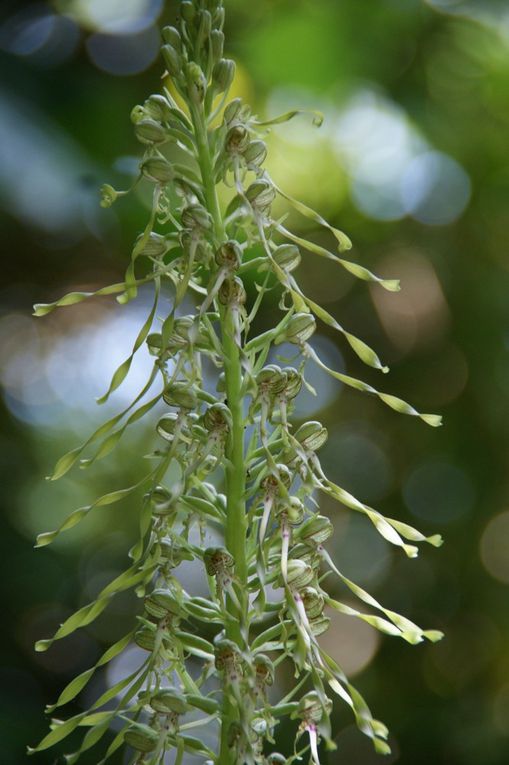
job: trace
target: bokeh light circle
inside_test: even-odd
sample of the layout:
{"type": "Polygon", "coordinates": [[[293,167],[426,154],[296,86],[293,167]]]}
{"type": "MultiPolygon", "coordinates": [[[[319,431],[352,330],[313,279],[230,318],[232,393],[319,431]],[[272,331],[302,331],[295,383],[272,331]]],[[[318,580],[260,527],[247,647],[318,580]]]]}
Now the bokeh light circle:
{"type": "Polygon", "coordinates": [[[453,159],[447,155],[436,151],[427,151],[417,156],[410,161],[403,174],[401,181],[401,200],[406,212],[420,222],[429,225],[444,225],[452,223],[463,213],[470,199],[471,189],[470,179],[464,169],[453,159]]]}
{"type": "Polygon", "coordinates": [[[121,35],[97,33],[91,35],[86,42],[86,46],[89,57],[98,68],[110,74],[120,76],[128,76],[140,73],[149,67],[155,60],[159,52],[160,40],[159,34],[156,28],[153,26],[138,33],[121,35]]]}
{"type": "Polygon", "coordinates": [[[482,535],[480,543],[480,555],[482,563],[490,575],[496,579],[506,584],[509,584],[509,511],[504,511],[491,519],[488,523],[482,535]]]}

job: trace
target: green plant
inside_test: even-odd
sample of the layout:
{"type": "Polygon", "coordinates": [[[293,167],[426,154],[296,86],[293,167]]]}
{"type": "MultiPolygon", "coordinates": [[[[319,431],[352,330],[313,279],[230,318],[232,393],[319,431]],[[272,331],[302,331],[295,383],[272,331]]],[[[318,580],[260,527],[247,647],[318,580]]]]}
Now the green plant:
{"type": "MultiPolygon", "coordinates": [[[[419,541],[440,545],[440,536],[426,537],[408,525],[383,516],[326,478],[316,453],[327,439],[327,430],[317,421],[291,425],[292,404],[305,384],[305,365],[315,363],[345,385],[376,396],[393,409],[438,427],[440,417],[420,413],[400,399],[380,392],[367,383],[327,368],[310,343],[317,319],[338,331],[365,364],[386,372],[375,352],[304,294],[293,274],[300,261],[300,248],[333,261],[356,277],[395,292],[398,282],[380,279],[366,269],[296,235],[272,217],[271,206],[279,193],[300,213],[329,231],[341,253],[351,247],[347,236],[277,187],[263,167],[267,151],[262,136],[267,127],[294,118],[296,111],[267,122],[259,121],[238,98],[226,103],[235,63],[223,57],[223,9],[221,0],[182,1],[178,28],[164,28],[162,52],[169,85],[131,112],[136,136],[146,148],[137,180],[153,184],[152,211],[145,230],[136,241],[124,281],[100,290],[94,294],[116,294],[120,304],[135,299],[139,284],[154,283],[154,303],[129,356],[114,374],[104,402],[127,376],[135,353],[145,342],[155,360],[149,380],[129,407],[96,430],[84,444],[60,458],[51,478],[62,478],[94,444],[96,448],[88,462],[107,456],[130,425],[146,415],[163,399],[169,410],[155,425],[160,440],[149,472],[137,485],[114,491],[73,512],[58,529],[38,536],[39,548],[83,520],[92,509],[118,502],[134,492],[144,493],[140,511],[140,538],[130,552],[131,565],[89,604],[67,619],[51,639],[37,642],[39,652],[97,618],[116,593],[134,588],[144,604],[135,629],[107,650],[95,665],[67,685],[49,713],[75,699],[97,669],[119,655],[133,641],[147,653],[139,669],[107,690],[88,710],[63,722],[57,720],[33,753],[57,744],[79,727],[88,729],[78,750],[65,759],[71,765],[107,733],[116,717],[124,724],[107,748],[101,763],[126,743],[133,751],[131,763],[157,765],[171,749],[179,765],[187,752],[221,765],[294,763],[310,751],[311,762],[319,763],[318,742],[332,750],[329,695],[337,695],[350,706],[361,731],[371,738],[377,752],[388,753],[387,728],[376,719],[336,662],[320,647],[319,637],[330,625],[325,607],[360,618],[379,630],[412,643],[441,638],[439,631],[426,631],[385,607],[340,572],[322,544],[334,533],[330,520],[317,512],[315,494],[324,493],[367,517],[384,538],[414,558],[419,541]],[[190,596],[175,577],[183,560],[197,561],[210,588],[209,598],[190,596]],[[270,289],[279,291],[281,319],[275,328],[252,337],[251,327],[270,289]],[[359,601],[377,613],[365,613],[330,597],[324,587],[323,572],[332,571],[359,601]],[[274,704],[267,697],[278,667],[287,660],[294,664],[297,682],[289,694],[274,704]],[[285,715],[296,720],[295,751],[289,758],[273,752],[277,723],[285,715]],[[191,541],[193,527],[212,529],[224,538],[224,546],[205,549],[191,541]],[[268,363],[270,351],[284,342],[295,346],[294,367],[268,363]],[[173,285],[172,308],[153,332],[162,283],[173,285]],[[217,751],[188,731],[219,722],[217,751]],[[214,393],[204,383],[203,362],[217,371],[214,393]],[[242,278],[247,274],[257,276],[257,293],[248,297],[242,278]],[[183,299],[195,295],[196,313],[182,316],[183,299]],[[222,185],[231,190],[230,201],[221,206],[216,189],[222,185]],[[170,143],[181,161],[169,161],[163,150],[170,143]],[[147,276],[137,278],[137,268],[142,258],[148,266],[147,276]],[[161,390],[148,401],[144,398],[158,381],[161,390]],[[276,600],[266,600],[268,586],[276,589],[276,600]],[[189,661],[201,664],[199,673],[189,671],[189,661]]],[[[72,293],[55,303],[35,306],[37,316],[91,297],[86,293],[72,293]]],[[[102,187],[103,207],[129,192],[102,187]]]]}

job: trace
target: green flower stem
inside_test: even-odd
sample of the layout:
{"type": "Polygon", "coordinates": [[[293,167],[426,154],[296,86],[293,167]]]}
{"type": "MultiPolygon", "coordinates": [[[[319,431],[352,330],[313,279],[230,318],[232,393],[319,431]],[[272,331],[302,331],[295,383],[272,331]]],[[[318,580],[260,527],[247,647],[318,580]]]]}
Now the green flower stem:
{"type": "MultiPolygon", "coordinates": [[[[235,341],[234,317],[232,311],[223,308],[220,315],[227,401],[232,417],[231,433],[226,449],[227,464],[226,481],[227,511],[225,533],[226,547],[235,560],[235,574],[239,584],[241,613],[228,596],[226,604],[231,616],[226,627],[227,638],[233,640],[242,648],[247,635],[248,614],[247,583],[248,568],[246,554],[247,530],[247,519],[245,505],[245,489],[244,420],[242,390],[243,384],[240,351],[235,341]]],[[[207,206],[214,222],[215,235],[219,244],[227,238],[217,195],[205,115],[203,106],[191,106],[191,112],[198,149],[198,157],[207,206]]],[[[227,694],[224,694],[221,729],[221,748],[218,762],[222,765],[233,765],[234,757],[227,741],[229,723],[238,717],[235,709],[227,694]]]]}

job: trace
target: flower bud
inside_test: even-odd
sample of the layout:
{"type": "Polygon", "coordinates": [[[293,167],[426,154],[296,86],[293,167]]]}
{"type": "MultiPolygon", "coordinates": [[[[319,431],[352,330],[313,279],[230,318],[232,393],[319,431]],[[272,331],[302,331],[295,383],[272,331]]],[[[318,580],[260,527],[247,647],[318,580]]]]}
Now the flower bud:
{"type": "Polygon", "coordinates": [[[323,611],[325,603],[324,598],[314,587],[306,586],[299,593],[301,598],[307,615],[310,620],[320,616],[323,611]]]}
{"type": "Polygon", "coordinates": [[[215,261],[218,266],[225,266],[230,270],[235,271],[240,267],[242,259],[242,251],[239,244],[234,240],[229,240],[221,244],[215,254],[215,261]]]}
{"type": "Polygon", "coordinates": [[[197,21],[199,29],[199,36],[202,41],[207,39],[211,33],[212,27],[212,17],[211,13],[207,10],[200,10],[198,13],[198,17],[197,21]]]}
{"type": "Polygon", "coordinates": [[[276,192],[272,184],[265,180],[256,180],[247,189],[245,193],[246,197],[253,207],[261,211],[263,211],[270,207],[276,196],[276,192]]]}
{"type": "Polygon", "coordinates": [[[182,58],[179,52],[171,44],[166,44],[161,47],[161,52],[167,71],[172,78],[176,78],[180,76],[182,72],[182,58]]]}
{"type": "Polygon", "coordinates": [[[225,10],[223,6],[218,6],[214,12],[213,17],[213,23],[215,28],[223,29],[222,28],[224,24],[225,16],[225,10]]]}
{"type": "Polygon", "coordinates": [[[287,382],[287,378],[279,366],[270,364],[263,368],[258,374],[256,378],[256,381],[261,393],[268,393],[271,395],[276,395],[280,393],[285,389],[287,382]]]}
{"type": "Polygon", "coordinates": [[[272,686],[275,674],[273,662],[264,654],[257,654],[254,658],[253,662],[255,671],[256,680],[258,684],[272,686]]]}
{"type": "Polygon", "coordinates": [[[188,229],[200,229],[209,230],[212,226],[212,219],[206,208],[199,204],[193,204],[187,206],[182,212],[182,216],[181,216],[183,225],[188,229]]]}
{"type": "Polygon", "coordinates": [[[299,706],[293,716],[297,716],[304,720],[307,723],[312,723],[316,724],[320,722],[324,714],[324,713],[329,714],[332,709],[332,701],[326,697],[325,702],[325,709],[320,696],[316,691],[310,691],[300,699],[299,706]]]}
{"type": "Polygon", "coordinates": [[[200,104],[204,101],[207,85],[207,81],[199,65],[194,62],[191,62],[186,65],[186,72],[188,88],[187,89],[190,100],[195,104],[200,104]]]}
{"type": "Polygon", "coordinates": [[[277,345],[286,342],[301,345],[307,341],[314,333],[316,329],[316,323],[312,314],[308,313],[296,313],[291,318],[285,330],[274,340],[277,345]]]}
{"type": "Polygon", "coordinates": [[[224,280],[219,290],[218,297],[221,304],[227,306],[240,306],[245,304],[247,297],[246,292],[241,279],[237,277],[224,280]]]}
{"type": "Polygon", "coordinates": [[[171,514],[175,511],[174,503],[176,498],[166,487],[159,485],[154,488],[148,495],[152,508],[152,513],[157,516],[165,516],[171,514]]]}
{"type": "Polygon", "coordinates": [[[196,395],[188,383],[180,382],[182,383],[172,383],[163,391],[163,399],[166,404],[184,409],[195,409],[198,403],[196,395]]]}
{"type": "Polygon", "coordinates": [[[176,427],[179,417],[177,413],[169,413],[161,418],[157,424],[156,428],[158,435],[162,437],[165,440],[171,442],[174,437],[176,427]]]}
{"type": "Polygon", "coordinates": [[[238,117],[239,113],[243,107],[241,98],[235,98],[225,107],[224,114],[224,120],[226,124],[230,124],[238,117]]]}
{"type": "Polygon", "coordinates": [[[224,92],[228,91],[234,79],[235,73],[235,62],[229,59],[220,59],[214,66],[212,74],[212,79],[214,84],[220,92],[224,92]]]}
{"type": "Polygon", "coordinates": [[[309,547],[298,542],[290,551],[290,557],[296,559],[300,559],[313,568],[318,568],[320,564],[320,559],[315,549],[309,547]]]}
{"type": "Polygon", "coordinates": [[[316,421],[308,421],[300,426],[294,434],[296,439],[306,450],[313,451],[317,451],[327,441],[328,435],[327,429],[320,423],[316,421]]]}
{"type": "Polygon", "coordinates": [[[158,183],[166,184],[173,180],[174,176],[173,166],[164,157],[151,157],[143,162],[141,165],[141,172],[148,179],[158,183]]]}
{"type": "Polygon", "coordinates": [[[304,523],[297,533],[299,541],[301,541],[306,544],[320,546],[333,535],[333,525],[329,518],[321,515],[315,515],[304,523]]]}
{"type": "Polygon", "coordinates": [[[183,20],[189,24],[193,21],[196,15],[196,10],[193,3],[188,0],[183,0],[180,4],[180,14],[183,20]]]}
{"type": "Polygon", "coordinates": [[[222,58],[223,54],[224,44],[224,33],[217,29],[211,30],[210,39],[210,44],[212,55],[214,62],[218,61],[222,58]]]}
{"type": "Polygon", "coordinates": [[[168,122],[172,117],[169,101],[161,94],[152,94],[145,102],[143,108],[146,116],[158,122],[168,122]]]}
{"type": "Polygon", "coordinates": [[[159,541],[159,544],[161,552],[161,556],[167,563],[169,565],[174,568],[176,567],[185,560],[191,561],[194,560],[193,555],[190,551],[176,545],[176,543],[170,537],[165,537],[159,541]]]}
{"type": "Polygon", "coordinates": [[[301,255],[298,247],[292,244],[282,244],[273,253],[272,257],[279,267],[290,273],[297,268],[301,261],[301,255]]]}
{"type": "Polygon", "coordinates": [[[267,758],[267,765],[286,765],[288,759],[283,755],[279,753],[271,753],[267,758]]]}
{"type": "Polygon", "coordinates": [[[263,141],[259,140],[250,142],[243,154],[245,162],[252,168],[257,168],[261,166],[265,160],[267,155],[267,146],[263,141]]]}
{"type": "Polygon", "coordinates": [[[137,630],[134,634],[134,642],[141,648],[150,652],[154,650],[155,644],[155,627],[152,629],[146,625],[144,625],[137,630]]]}
{"type": "Polygon", "coordinates": [[[248,146],[250,141],[249,133],[246,127],[243,125],[238,124],[231,127],[227,133],[225,140],[225,148],[228,153],[233,155],[236,154],[242,154],[248,146]]]}
{"type": "Polygon", "coordinates": [[[143,119],[136,124],[134,128],[135,135],[140,142],[146,144],[163,144],[168,138],[166,131],[160,123],[151,119],[143,119]]]}
{"type": "Polygon", "coordinates": [[[127,729],[124,736],[124,741],[130,746],[138,751],[147,753],[153,751],[156,747],[159,740],[159,733],[155,730],[147,725],[140,723],[132,723],[127,729]]]}
{"type": "Polygon", "coordinates": [[[182,610],[173,593],[169,590],[158,588],[145,598],[144,603],[146,609],[148,613],[158,619],[163,619],[168,613],[178,617],[182,614],[182,610]]]}
{"type": "Polygon", "coordinates": [[[230,553],[224,548],[219,547],[215,548],[207,548],[204,552],[203,558],[206,569],[208,575],[215,576],[233,568],[234,564],[234,560],[230,553]]]}
{"type": "Polygon", "coordinates": [[[163,714],[172,714],[183,715],[188,711],[189,707],[183,694],[175,688],[171,687],[161,689],[150,698],[150,705],[154,711],[163,714]]]}
{"type": "Polygon", "coordinates": [[[172,46],[180,53],[182,49],[182,39],[179,31],[175,27],[171,26],[166,26],[162,29],[161,33],[164,43],[172,46]]]}
{"type": "Polygon", "coordinates": [[[325,616],[319,616],[309,620],[309,624],[312,632],[314,636],[318,636],[326,632],[330,625],[330,618],[325,616]]]}
{"type": "Polygon", "coordinates": [[[220,429],[228,430],[231,426],[231,415],[230,411],[226,405],[221,403],[217,403],[208,407],[203,416],[203,423],[205,427],[209,432],[220,429]]]}
{"type": "Polygon", "coordinates": [[[159,333],[152,333],[147,336],[146,342],[149,353],[153,356],[160,356],[162,351],[162,335],[159,333]]]}
{"type": "Polygon", "coordinates": [[[308,585],[314,580],[314,572],[310,565],[299,559],[288,559],[287,581],[288,585],[293,589],[299,590],[308,585]]]}
{"type": "MultiPolygon", "coordinates": [[[[151,231],[148,237],[147,237],[142,249],[139,251],[139,255],[143,255],[149,257],[159,257],[165,254],[168,249],[168,244],[164,236],[151,231]]],[[[145,235],[141,234],[136,241],[137,244],[142,241],[145,235]]]]}
{"type": "Polygon", "coordinates": [[[299,393],[302,387],[303,383],[302,377],[298,371],[291,367],[287,367],[282,370],[285,375],[287,380],[284,392],[286,399],[290,400],[296,397],[299,393]]]}
{"type": "Polygon", "coordinates": [[[118,197],[119,195],[117,191],[109,184],[103,184],[100,189],[101,198],[100,203],[100,207],[107,208],[111,207],[118,197]]]}

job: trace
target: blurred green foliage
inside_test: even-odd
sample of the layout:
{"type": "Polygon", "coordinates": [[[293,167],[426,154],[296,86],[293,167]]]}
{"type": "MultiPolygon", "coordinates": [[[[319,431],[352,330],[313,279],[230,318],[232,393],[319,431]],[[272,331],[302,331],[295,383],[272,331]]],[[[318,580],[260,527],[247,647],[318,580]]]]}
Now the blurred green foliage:
{"type": "MultiPolygon", "coordinates": [[[[240,61],[237,88],[263,115],[294,106],[313,106],[325,112],[326,122],[319,131],[306,120],[273,130],[271,170],[277,183],[324,212],[353,238],[356,259],[386,276],[403,278],[399,295],[386,295],[350,280],[327,263],[305,258],[301,269],[305,285],[341,322],[377,348],[392,373],[377,384],[428,411],[441,411],[446,424],[437,432],[410,418],[398,417],[375,401],[331,385],[301,407],[327,422],[332,436],[324,460],[333,478],[392,517],[419,523],[425,533],[443,532],[447,542],[441,551],[425,550],[418,561],[408,561],[388,550],[359,518],[325,505],[338,525],[333,550],[342,567],[389,606],[447,634],[441,645],[410,648],[339,618],[329,640],[393,735],[394,761],[416,765],[506,765],[509,751],[509,532],[507,464],[509,455],[509,321],[508,224],[509,30],[505,3],[402,0],[257,0],[228,1],[227,50],[240,61]]],[[[123,566],[133,537],[137,502],[98,511],[62,543],[34,553],[32,540],[73,508],[114,487],[132,482],[153,435],[142,427],[124,439],[117,453],[87,472],[76,471],[59,484],[43,482],[58,456],[85,437],[102,415],[93,402],[134,335],[140,315],[135,305],[122,309],[105,299],[36,321],[30,317],[32,303],[122,278],[130,245],[144,221],[144,196],[101,211],[96,190],[104,180],[125,184],[138,150],[128,117],[133,105],[158,89],[161,68],[150,55],[155,23],[175,15],[176,2],[129,2],[123,9],[124,28],[108,27],[120,4],[91,2],[68,1],[55,7],[68,15],[55,17],[49,5],[5,0],[0,23],[0,219],[4,257],[0,315],[2,404],[1,469],[3,528],[0,544],[4,645],[0,662],[0,717],[3,728],[0,761],[5,765],[25,763],[24,746],[39,739],[47,727],[41,711],[69,678],[94,663],[102,646],[131,625],[137,603],[121,596],[95,626],[39,655],[32,651],[34,639],[47,636],[70,610],[89,600],[123,566]]],[[[324,761],[368,765],[378,761],[343,709],[336,719],[338,752],[324,761]]],[[[326,354],[355,374],[356,360],[324,329],[319,340],[326,354]]],[[[36,762],[56,763],[52,752],[36,762]]]]}

